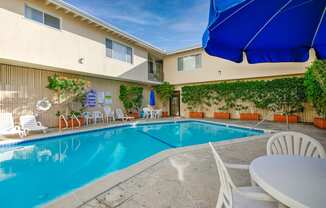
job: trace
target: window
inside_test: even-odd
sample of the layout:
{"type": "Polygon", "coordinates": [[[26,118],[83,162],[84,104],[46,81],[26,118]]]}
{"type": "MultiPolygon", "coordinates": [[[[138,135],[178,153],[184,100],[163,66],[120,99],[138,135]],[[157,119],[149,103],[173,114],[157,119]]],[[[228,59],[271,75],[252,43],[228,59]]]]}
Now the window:
{"type": "Polygon", "coordinates": [[[181,57],[178,58],[178,67],[177,65],[178,71],[185,71],[192,70],[196,69],[201,68],[201,54],[196,54],[198,55],[193,55],[189,56],[181,57]]]}
{"type": "Polygon", "coordinates": [[[52,27],[59,29],[60,29],[60,21],[59,19],[48,14],[44,13],[44,24],[45,24],[52,27]]]}
{"type": "Polygon", "coordinates": [[[113,58],[124,62],[131,63],[131,64],[133,63],[133,59],[132,48],[119,43],[109,39],[106,39],[106,53],[107,57],[113,58]]]}
{"type": "Polygon", "coordinates": [[[26,5],[25,6],[25,17],[27,18],[38,22],[49,26],[58,29],[60,29],[60,19],[49,14],[43,12],[39,10],[33,8],[26,5]]]}

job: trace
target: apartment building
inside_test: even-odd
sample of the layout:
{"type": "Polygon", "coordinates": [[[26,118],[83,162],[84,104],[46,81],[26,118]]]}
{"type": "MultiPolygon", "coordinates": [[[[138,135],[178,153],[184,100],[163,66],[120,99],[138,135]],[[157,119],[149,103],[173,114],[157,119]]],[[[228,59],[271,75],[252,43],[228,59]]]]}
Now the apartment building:
{"type": "MultiPolygon", "coordinates": [[[[188,107],[181,102],[181,89],[183,86],[190,85],[221,82],[240,80],[251,80],[272,79],[295,76],[303,76],[307,66],[315,57],[313,51],[311,51],[310,58],[306,63],[279,63],[249,64],[245,61],[242,63],[235,63],[221,58],[209,56],[199,45],[193,47],[182,49],[168,53],[164,58],[164,79],[174,85],[176,89],[175,96],[171,99],[170,108],[171,113],[175,115],[188,116],[188,107]]],[[[311,122],[313,118],[314,114],[312,106],[307,104],[305,111],[301,116],[303,121],[311,122]]],[[[213,107],[206,110],[205,117],[213,117],[213,107]]],[[[272,114],[269,114],[266,119],[272,120],[272,114]]],[[[238,118],[237,114],[234,113],[232,118],[238,118]]]]}
{"type": "MultiPolygon", "coordinates": [[[[304,63],[264,64],[250,65],[246,63],[237,64],[208,55],[198,46],[169,53],[129,34],[75,7],[60,0],[2,0],[0,4],[0,19],[1,23],[0,34],[0,111],[13,112],[16,117],[26,113],[35,113],[35,102],[45,97],[51,98],[52,94],[46,87],[47,83],[47,77],[54,74],[59,74],[71,77],[82,77],[90,81],[94,90],[109,91],[113,94],[113,108],[122,106],[119,100],[119,87],[122,83],[143,86],[145,90],[145,104],[148,98],[147,94],[151,86],[167,81],[176,86],[176,95],[171,101],[171,114],[187,116],[186,107],[180,101],[180,90],[182,86],[191,84],[222,81],[244,79],[265,79],[284,76],[302,75],[308,62],[304,63]]],[[[56,125],[55,112],[61,106],[55,106],[50,111],[42,114],[40,119],[48,126],[56,125]]]]}

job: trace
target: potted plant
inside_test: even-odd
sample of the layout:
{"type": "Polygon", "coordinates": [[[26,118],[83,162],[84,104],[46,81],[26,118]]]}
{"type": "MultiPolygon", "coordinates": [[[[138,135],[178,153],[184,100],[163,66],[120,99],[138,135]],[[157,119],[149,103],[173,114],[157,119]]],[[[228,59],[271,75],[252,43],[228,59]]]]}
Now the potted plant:
{"type": "Polygon", "coordinates": [[[169,115],[167,109],[167,104],[172,97],[174,92],[174,86],[167,82],[164,82],[160,85],[155,86],[155,90],[159,96],[163,106],[162,117],[168,117],[169,115]]]}
{"type": "Polygon", "coordinates": [[[214,91],[211,94],[211,98],[213,103],[216,110],[213,113],[213,118],[216,119],[230,119],[230,113],[226,112],[229,109],[227,105],[226,100],[221,94],[222,93],[216,90],[212,90],[214,91]]]}
{"type": "Polygon", "coordinates": [[[326,61],[324,60],[315,60],[308,68],[308,69],[305,74],[304,85],[308,100],[311,101],[319,116],[319,117],[314,118],[314,125],[320,128],[326,129],[326,61]]]}
{"type": "Polygon", "coordinates": [[[252,120],[256,121],[260,120],[260,114],[253,111],[252,106],[250,107],[243,105],[237,104],[235,108],[235,110],[240,112],[240,120],[252,120]],[[248,112],[249,107],[250,109],[248,112]],[[244,111],[246,112],[243,112],[244,111]]]}
{"type": "Polygon", "coordinates": [[[303,84],[302,79],[288,79],[288,82],[283,82],[283,84],[287,86],[281,86],[274,88],[271,94],[269,101],[268,109],[272,110],[275,114],[274,115],[274,121],[279,122],[294,123],[299,122],[299,116],[294,114],[304,110],[304,101],[305,95],[303,89],[303,84]]]}
{"type": "Polygon", "coordinates": [[[84,119],[82,115],[81,116],[81,112],[75,111],[70,112],[66,118],[66,120],[59,116],[63,114],[59,111],[57,111],[56,115],[58,118],[58,126],[62,128],[65,128],[78,127],[80,122],[81,127],[84,123],[84,119]],[[72,118],[73,116],[74,115],[78,120],[77,122],[77,120],[72,118]],[[78,122],[79,120],[79,124],[78,122]]]}
{"type": "Polygon", "coordinates": [[[218,108],[219,111],[215,112],[214,113],[214,119],[230,119],[230,114],[231,113],[227,112],[229,108],[225,105],[223,106],[218,108]]]}
{"type": "Polygon", "coordinates": [[[210,106],[211,106],[211,98],[210,94],[211,92],[207,85],[198,85],[194,86],[184,86],[182,89],[182,102],[186,104],[187,104],[187,108],[189,109],[189,117],[192,118],[204,118],[204,114],[203,110],[205,105],[210,106]]]}
{"type": "Polygon", "coordinates": [[[129,115],[135,117],[135,118],[139,118],[140,117],[140,113],[139,112],[142,105],[143,95],[143,88],[138,86],[129,86],[121,85],[120,88],[120,93],[119,98],[121,101],[125,109],[129,115]]]}
{"type": "MultiPolygon", "coordinates": [[[[84,102],[86,91],[90,86],[90,82],[83,79],[77,78],[70,78],[62,76],[54,75],[48,77],[48,83],[47,88],[55,92],[55,98],[54,103],[57,104],[65,105],[65,112],[58,111],[56,114],[58,118],[62,115],[69,119],[73,114],[80,119],[82,125],[84,123],[82,118],[81,113],[84,109],[84,102]],[[76,108],[80,108],[80,111],[75,111],[76,108]]],[[[72,126],[72,124],[68,125],[65,122],[61,117],[59,121],[59,126],[70,127],[72,126]]]]}

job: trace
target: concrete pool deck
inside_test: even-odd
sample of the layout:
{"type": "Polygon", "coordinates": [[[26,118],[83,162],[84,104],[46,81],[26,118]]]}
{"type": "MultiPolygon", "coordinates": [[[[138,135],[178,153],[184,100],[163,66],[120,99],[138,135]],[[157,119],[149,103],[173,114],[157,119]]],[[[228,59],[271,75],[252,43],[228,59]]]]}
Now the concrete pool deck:
{"type": "MultiPolygon", "coordinates": [[[[164,151],[130,167],[104,177],[95,182],[62,197],[45,206],[48,207],[69,207],[92,208],[96,207],[101,208],[111,208],[115,207],[128,208],[146,207],[150,208],[171,207],[181,208],[186,207],[215,207],[218,191],[218,176],[213,158],[207,144],[204,144],[164,151]]],[[[216,148],[222,156],[225,161],[229,162],[244,163],[248,164],[255,158],[265,154],[267,136],[257,136],[250,138],[237,139],[232,141],[218,142],[214,144],[216,148]]],[[[290,130],[302,132],[311,136],[317,139],[326,147],[326,131],[318,129],[311,125],[301,124],[294,124],[290,126],[290,130]]],[[[245,171],[231,171],[231,174],[237,185],[245,185],[249,184],[249,173],[245,171]]],[[[270,122],[266,122],[258,127],[266,129],[285,130],[287,125],[270,122]]],[[[207,120],[233,124],[250,127],[254,126],[257,122],[249,122],[234,120],[207,120]]],[[[90,126],[85,130],[104,127],[102,124],[97,126],[90,126]]],[[[41,135],[32,135],[31,139],[39,137],[41,135]]],[[[57,131],[46,135],[56,135],[57,131]]]]}
{"type": "MultiPolygon", "coordinates": [[[[207,146],[202,148],[179,153],[166,159],[147,169],[141,173],[95,197],[80,207],[83,208],[111,208],[115,207],[124,208],[197,208],[215,208],[219,187],[219,180],[214,160],[209,148],[207,146]]],[[[231,162],[248,164],[255,158],[266,154],[266,143],[268,138],[263,139],[243,140],[240,142],[228,144],[215,143],[215,147],[222,156],[224,161],[231,162]]],[[[311,125],[299,124],[290,125],[290,130],[305,133],[317,139],[326,147],[326,131],[315,128],[311,125]]],[[[250,181],[249,173],[246,171],[229,170],[237,186],[249,185],[250,181]]],[[[267,122],[261,125],[262,128],[278,130],[287,130],[285,125],[271,122],[267,122]]],[[[256,122],[231,121],[227,122],[249,126],[253,126],[256,122]]]]}
{"type": "MultiPolygon", "coordinates": [[[[168,207],[173,208],[186,208],[190,207],[207,208],[214,207],[217,199],[219,184],[218,176],[214,160],[207,145],[198,145],[189,147],[174,149],[160,153],[142,162],[116,173],[114,177],[109,177],[101,183],[96,185],[92,188],[84,189],[83,195],[75,193],[75,204],[70,201],[64,201],[56,200],[47,207],[68,207],[91,208],[111,208],[115,207],[124,208],[164,208],[168,207]],[[86,199],[93,194],[94,189],[106,189],[95,196],[86,199]],[[114,180],[120,180],[122,181],[114,185],[114,180]]],[[[268,135],[223,142],[218,142],[214,144],[216,148],[222,156],[225,161],[239,163],[248,164],[255,158],[265,154],[266,145],[268,135]]],[[[309,135],[317,139],[326,147],[326,131],[318,129],[311,125],[301,124],[294,124],[290,126],[290,131],[298,131],[309,135]]],[[[248,171],[241,171],[229,170],[236,184],[240,186],[249,184],[250,179],[248,171]]],[[[286,125],[270,122],[265,122],[260,127],[265,129],[286,130],[286,125]]],[[[227,123],[250,127],[254,126],[257,122],[247,122],[234,120],[226,121],[217,121],[227,123]]]]}

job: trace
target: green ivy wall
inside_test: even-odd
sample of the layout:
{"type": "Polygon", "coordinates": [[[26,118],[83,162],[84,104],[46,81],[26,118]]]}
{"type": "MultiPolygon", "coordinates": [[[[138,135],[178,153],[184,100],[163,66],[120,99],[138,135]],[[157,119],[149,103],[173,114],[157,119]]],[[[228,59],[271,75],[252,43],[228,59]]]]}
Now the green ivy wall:
{"type": "Polygon", "coordinates": [[[301,116],[300,117],[301,122],[312,122],[313,118],[317,116],[311,104],[306,101],[306,96],[304,95],[303,76],[297,76],[293,77],[276,77],[264,79],[247,80],[223,82],[211,83],[204,83],[192,85],[180,85],[175,87],[182,92],[181,113],[182,116],[188,117],[190,111],[199,111],[204,112],[206,118],[212,118],[214,113],[220,111],[224,111],[227,102],[223,101],[227,97],[227,101],[233,100],[231,106],[233,107],[228,107],[232,119],[239,119],[241,112],[247,113],[250,112],[260,113],[262,117],[268,120],[273,120],[273,115],[281,112],[280,108],[275,109],[275,106],[279,106],[282,101],[282,95],[291,94],[289,101],[295,103],[302,103],[302,105],[291,105],[291,111],[299,111],[293,114],[301,116]],[[227,96],[231,94],[233,96],[227,96]]]}

